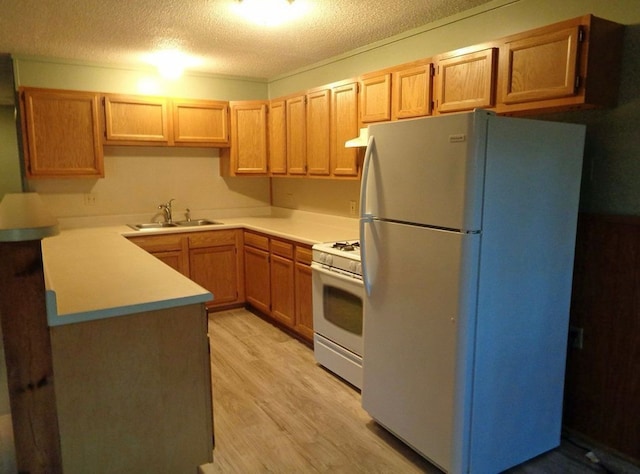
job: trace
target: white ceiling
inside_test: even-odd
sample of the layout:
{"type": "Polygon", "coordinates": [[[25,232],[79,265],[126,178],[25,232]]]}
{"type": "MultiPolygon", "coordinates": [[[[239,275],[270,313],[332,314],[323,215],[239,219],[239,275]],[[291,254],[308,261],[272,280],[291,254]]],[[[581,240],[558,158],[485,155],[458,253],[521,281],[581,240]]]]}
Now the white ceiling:
{"type": "Polygon", "coordinates": [[[140,65],[142,55],[161,48],[177,48],[202,60],[202,64],[194,69],[211,73],[262,78],[272,78],[477,6],[491,0],[295,0],[309,4],[306,17],[276,28],[256,27],[231,12],[235,0],[3,0],[0,12],[0,52],[21,55],[38,56],[122,65],[140,65]]]}

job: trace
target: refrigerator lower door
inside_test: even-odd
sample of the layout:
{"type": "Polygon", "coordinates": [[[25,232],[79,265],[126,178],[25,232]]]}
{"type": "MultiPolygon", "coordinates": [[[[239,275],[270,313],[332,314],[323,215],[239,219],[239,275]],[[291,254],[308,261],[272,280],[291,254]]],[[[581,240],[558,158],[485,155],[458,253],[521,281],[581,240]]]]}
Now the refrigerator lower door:
{"type": "Polygon", "coordinates": [[[461,457],[467,450],[464,435],[470,399],[467,383],[471,367],[471,354],[466,352],[472,345],[473,312],[476,296],[476,280],[480,235],[452,232],[391,222],[373,220],[364,226],[362,238],[366,243],[367,267],[371,284],[371,294],[364,299],[364,371],[362,397],[363,407],[374,419],[432,462],[445,470],[458,470],[465,461],[461,457]],[[458,459],[452,461],[454,451],[458,459]]]}

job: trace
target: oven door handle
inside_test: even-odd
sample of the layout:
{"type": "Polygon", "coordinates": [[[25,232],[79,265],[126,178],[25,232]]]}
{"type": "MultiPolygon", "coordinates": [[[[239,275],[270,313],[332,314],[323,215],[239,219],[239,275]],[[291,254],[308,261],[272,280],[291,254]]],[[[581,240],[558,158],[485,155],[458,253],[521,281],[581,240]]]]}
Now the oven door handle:
{"type": "Polygon", "coordinates": [[[320,264],[312,261],[311,265],[312,271],[316,271],[324,275],[332,277],[345,282],[351,283],[362,284],[362,281],[356,278],[350,277],[334,271],[329,270],[325,268],[320,264]]]}

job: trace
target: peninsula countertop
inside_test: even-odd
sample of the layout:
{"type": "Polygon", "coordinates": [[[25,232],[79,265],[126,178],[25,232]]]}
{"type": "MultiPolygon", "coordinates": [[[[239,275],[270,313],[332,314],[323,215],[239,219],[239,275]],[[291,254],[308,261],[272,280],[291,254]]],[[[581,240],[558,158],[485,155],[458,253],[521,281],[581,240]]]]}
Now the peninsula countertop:
{"type": "Polygon", "coordinates": [[[42,243],[47,291],[48,323],[52,326],[74,323],[190,304],[203,303],[215,296],[186,277],[166,265],[129,241],[124,237],[181,232],[192,232],[239,228],[257,231],[311,245],[320,242],[356,239],[358,232],[358,220],[306,213],[281,214],[271,216],[214,219],[221,224],[196,227],[177,227],[138,231],[126,225],[65,229],[57,236],[45,238],[42,243]]]}

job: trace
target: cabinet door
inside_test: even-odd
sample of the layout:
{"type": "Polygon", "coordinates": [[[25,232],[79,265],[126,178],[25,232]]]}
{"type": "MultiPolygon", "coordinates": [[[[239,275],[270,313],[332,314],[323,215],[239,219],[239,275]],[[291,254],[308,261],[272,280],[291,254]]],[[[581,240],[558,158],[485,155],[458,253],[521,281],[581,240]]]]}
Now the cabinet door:
{"type": "Polygon", "coordinates": [[[290,98],[286,100],[287,128],[287,151],[288,173],[294,175],[302,175],[306,174],[306,96],[302,95],[297,97],[290,98]]]}
{"type": "Polygon", "coordinates": [[[331,150],[330,141],[331,119],[331,89],[324,89],[312,92],[307,95],[306,125],[307,139],[306,149],[307,151],[307,166],[309,175],[329,175],[330,171],[330,154],[331,150]]]}
{"type": "Polygon", "coordinates": [[[565,97],[573,95],[577,87],[577,73],[578,49],[580,34],[580,27],[577,26],[556,31],[552,30],[547,33],[506,43],[502,46],[500,56],[500,68],[501,102],[508,104],[565,97]]]}
{"type": "Polygon", "coordinates": [[[437,61],[437,102],[436,107],[438,113],[454,112],[468,110],[476,108],[489,108],[494,106],[495,102],[494,96],[496,47],[444,58],[437,61]]]}
{"type": "Polygon", "coordinates": [[[228,103],[223,101],[185,100],[172,100],[173,120],[173,139],[176,144],[195,144],[199,146],[209,145],[213,146],[228,145],[229,141],[228,113],[228,103]]]}
{"type": "Polygon", "coordinates": [[[20,95],[22,112],[25,165],[27,177],[31,178],[48,177],[84,177],[99,178],[104,177],[103,152],[99,123],[99,97],[96,93],[42,89],[20,88],[20,95]]]}
{"type": "Polygon", "coordinates": [[[186,256],[182,251],[177,250],[174,251],[151,252],[151,254],[172,268],[186,276],[189,277],[188,263],[186,256]]]}
{"type": "Polygon", "coordinates": [[[421,65],[402,69],[393,72],[392,79],[392,85],[393,89],[392,98],[392,120],[400,119],[431,115],[432,92],[432,67],[431,63],[421,65]]]}
{"type": "Polygon", "coordinates": [[[360,81],[360,103],[361,123],[367,123],[386,121],[391,120],[391,73],[379,74],[371,76],[364,76],[360,81]]]}
{"type": "Polygon", "coordinates": [[[267,102],[261,101],[231,102],[230,106],[231,114],[231,154],[233,174],[266,175],[268,154],[267,143],[267,102]]]}
{"type": "Polygon", "coordinates": [[[269,111],[269,170],[272,175],[283,175],[287,173],[287,155],[286,138],[287,134],[286,123],[286,104],[285,100],[274,100],[270,102],[269,111]]]}
{"type": "Polygon", "coordinates": [[[357,148],[345,148],[345,142],[359,135],[358,120],[358,112],[357,83],[355,82],[333,87],[332,92],[332,130],[331,134],[332,156],[331,171],[333,176],[358,176],[359,171],[358,167],[357,152],[357,148]]]}
{"type": "Polygon", "coordinates": [[[129,237],[128,240],[150,253],[184,275],[190,277],[189,267],[188,248],[188,240],[185,234],[164,234],[162,235],[156,235],[129,237]]]}
{"type": "Polygon", "coordinates": [[[296,332],[308,340],[313,341],[313,319],[312,296],[312,273],[310,265],[311,261],[311,249],[297,246],[296,251],[295,276],[295,296],[296,300],[295,323],[295,328],[296,332]]]}
{"type": "Polygon", "coordinates": [[[126,142],[130,144],[159,145],[166,145],[170,142],[169,127],[168,101],[164,98],[158,97],[115,95],[109,94],[104,96],[104,105],[106,140],[113,143],[126,142]]]}
{"type": "Polygon", "coordinates": [[[237,250],[235,245],[225,245],[212,247],[189,249],[189,260],[191,279],[214,294],[214,300],[209,306],[221,306],[236,303],[239,297],[238,288],[237,250]]]}
{"type": "Polygon", "coordinates": [[[295,289],[294,282],[294,264],[292,260],[276,255],[272,253],[271,258],[270,272],[271,280],[271,315],[280,322],[290,327],[294,327],[295,319],[295,298],[294,293],[295,289]]]}
{"type": "Polygon", "coordinates": [[[245,245],[244,250],[245,278],[245,293],[247,302],[257,309],[267,314],[270,314],[271,294],[270,275],[269,252],[245,245]]]}

